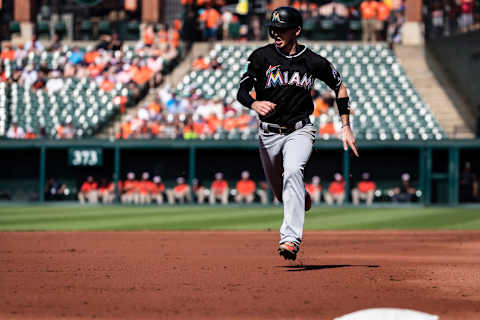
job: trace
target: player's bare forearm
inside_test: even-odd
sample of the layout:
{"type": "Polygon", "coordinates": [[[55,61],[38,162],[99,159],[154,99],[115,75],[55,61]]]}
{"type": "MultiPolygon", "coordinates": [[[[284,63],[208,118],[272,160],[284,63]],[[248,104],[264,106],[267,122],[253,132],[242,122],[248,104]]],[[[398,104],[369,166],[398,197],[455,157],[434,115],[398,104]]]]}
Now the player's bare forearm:
{"type": "Polygon", "coordinates": [[[347,89],[344,84],[343,82],[340,86],[339,90],[338,88],[337,98],[344,98],[348,97],[348,93],[347,89]]]}
{"type": "MultiPolygon", "coordinates": [[[[350,113],[342,114],[341,113],[342,129],[342,139],[344,150],[348,150],[348,147],[350,147],[354,154],[359,158],[359,155],[356,147],[355,138],[350,126],[350,113]]],[[[344,84],[342,83],[337,93],[337,99],[344,98],[348,98],[348,92],[344,84]]]]}

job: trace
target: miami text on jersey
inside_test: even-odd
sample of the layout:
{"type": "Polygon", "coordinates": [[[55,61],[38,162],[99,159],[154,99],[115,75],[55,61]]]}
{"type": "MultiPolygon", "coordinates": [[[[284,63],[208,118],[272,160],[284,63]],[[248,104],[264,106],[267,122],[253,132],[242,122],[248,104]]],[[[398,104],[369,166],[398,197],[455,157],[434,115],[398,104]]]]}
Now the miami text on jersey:
{"type": "Polygon", "coordinates": [[[309,91],[313,84],[313,77],[306,73],[302,76],[299,72],[295,72],[290,76],[288,71],[281,72],[279,64],[276,66],[270,66],[266,72],[266,84],[265,88],[287,85],[294,85],[305,88],[309,91]]]}

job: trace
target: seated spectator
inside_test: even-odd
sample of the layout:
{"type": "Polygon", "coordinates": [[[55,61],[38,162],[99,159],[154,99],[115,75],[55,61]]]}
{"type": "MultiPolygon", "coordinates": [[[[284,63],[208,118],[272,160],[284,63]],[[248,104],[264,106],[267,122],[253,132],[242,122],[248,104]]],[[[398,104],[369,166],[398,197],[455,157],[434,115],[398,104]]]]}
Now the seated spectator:
{"type": "Polygon", "coordinates": [[[218,171],[215,175],[215,180],[212,182],[210,190],[209,200],[210,204],[215,204],[217,199],[219,199],[220,200],[222,204],[228,204],[229,189],[227,181],[223,179],[223,173],[219,172],[218,171]]]}
{"type": "Polygon", "coordinates": [[[53,37],[52,42],[48,48],[46,49],[51,52],[59,50],[62,48],[62,44],[60,38],[57,34],[54,34],[53,37]]]}
{"type": "Polygon", "coordinates": [[[249,178],[249,172],[244,170],[241,174],[241,180],[237,182],[236,189],[237,192],[235,196],[235,200],[237,203],[241,203],[244,201],[247,203],[253,203],[256,187],[254,181],[249,178]]]}
{"type": "Polygon", "coordinates": [[[65,194],[66,186],[63,182],[59,181],[55,181],[55,179],[51,177],[47,180],[45,188],[45,199],[48,200],[65,200],[66,195],[65,194]]]}
{"type": "Polygon", "coordinates": [[[75,65],[76,65],[82,62],[84,57],[84,53],[78,47],[74,47],[69,58],[68,59],[69,62],[75,65]]]}
{"type": "Polygon", "coordinates": [[[218,61],[216,57],[214,57],[210,62],[209,67],[214,70],[215,70],[219,69],[218,70],[222,69],[222,66],[218,61]]]}
{"type": "Polygon", "coordinates": [[[373,201],[376,188],[376,184],[370,179],[370,175],[367,171],[362,174],[362,180],[358,183],[356,188],[352,189],[351,193],[352,195],[352,200],[354,205],[358,205],[360,200],[365,200],[367,205],[371,205],[373,201]]]}
{"type": "Polygon", "coordinates": [[[335,201],[338,205],[342,205],[344,201],[345,197],[345,181],[343,180],[343,176],[339,173],[335,173],[334,178],[335,179],[330,185],[327,192],[325,194],[325,199],[327,203],[327,204],[332,205],[335,201]]]}
{"type": "Polygon", "coordinates": [[[392,198],[393,203],[394,202],[412,202],[414,198],[416,190],[410,185],[410,176],[408,173],[404,173],[401,177],[401,185],[393,190],[394,194],[392,198]]]}
{"type": "Polygon", "coordinates": [[[103,178],[99,186],[98,191],[98,195],[100,199],[101,199],[103,204],[108,204],[113,203],[113,201],[115,197],[114,183],[112,182],[108,182],[107,179],[103,178]]]}
{"type": "Polygon", "coordinates": [[[313,176],[310,184],[306,184],[305,189],[306,187],[306,190],[309,194],[314,204],[319,204],[321,201],[322,186],[320,183],[321,180],[319,176],[313,176]]]}
{"type": "Polygon", "coordinates": [[[464,169],[460,175],[459,189],[459,202],[474,202],[478,201],[478,181],[477,176],[472,170],[470,162],[466,162],[464,169]]]}
{"type": "Polygon", "coordinates": [[[207,195],[207,190],[198,179],[194,178],[192,182],[193,186],[193,191],[198,203],[199,204],[203,204],[205,199],[207,195]]]}
{"type": "Polygon", "coordinates": [[[23,139],[25,136],[25,132],[23,128],[17,125],[16,121],[12,122],[10,127],[7,132],[7,138],[14,139],[23,139]]]}
{"type": "Polygon", "coordinates": [[[337,129],[336,131],[335,125],[332,119],[330,119],[319,129],[318,133],[322,135],[326,135],[335,136],[337,133],[337,129]]]}
{"type": "Polygon", "coordinates": [[[204,56],[203,55],[199,55],[193,62],[192,64],[192,68],[195,70],[204,70],[208,69],[209,65],[208,64],[205,60],[204,56]]]}
{"type": "Polygon", "coordinates": [[[149,173],[145,171],[142,175],[142,180],[138,182],[139,202],[141,204],[150,204],[152,199],[152,194],[154,190],[155,186],[156,187],[154,183],[149,180],[149,173]]]}
{"type": "Polygon", "coordinates": [[[36,138],[34,131],[33,133],[33,128],[29,126],[28,125],[25,136],[23,137],[27,140],[31,140],[36,138]]]}
{"type": "Polygon", "coordinates": [[[80,191],[78,194],[78,197],[81,204],[84,204],[86,200],[90,203],[92,203],[96,204],[98,201],[98,187],[97,182],[95,182],[92,176],[88,176],[86,181],[82,184],[80,191]]]}
{"type": "Polygon", "coordinates": [[[51,94],[59,91],[63,88],[64,84],[63,78],[61,77],[61,73],[58,71],[52,71],[50,75],[49,79],[46,84],[46,88],[49,94],[51,94]]]}
{"type": "Polygon", "coordinates": [[[128,139],[132,137],[133,135],[132,121],[132,117],[131,116],[127,116],[125,122],[123,122],[120,129],[120,133],[118,137],[118,138],[123,139],[128,139]]]}
{"type": "Polygon", "coordinates": [[[175,181],[177,182],[176,186],[172,189],[168,189],[167,191],[167,195],[169,204],[174,204],[177,200],[182,204],[186,202],[190,202],[190,187],[186,182],[185,178],[181,177],[180,177],[175,181]]]}
{"type": "Polygon", "coordinates": [[[40,41],[37,40],[37,36],[34,34],[31,39],[30,41],[26,42],[25,47],[25,51],[42,51],[44,50],[44,46],[42,45],[40,41]]]}
{"type": "Polygon", "coordinates": [[[121,202],[129,204],[133,203],[138,204],[139,202],[139,194],[138,190],[139,186],[139,182],[135,179],[135,175],[132,171],[127,174],[127,179],[123,184],[123,193],[121,197],[121,202]]]}
{"type": "Polygon", "coordinates": [[[107,45],[107,50],[118,51],[122,49],[123,43],[123,42],[119,37],[118,33],[113,33],[111,38],[107,45]]]}
{"type": "Polygon", "coordinates": [[[38,73],[34,68],[33,64],[28,64],[25,68],[24,72],[21,75],[19,82],[26,87],[32,87],[35,82],[36,82],[38,77],[38,73]]]}
{"type": "Polygon", "coordinates": [[[70,121],[65,124],[59,124],[56,130],[57,131],[56,136],[57,139],[73,139],[75,135],[75,131],[73,127],[73,125],[71,121],[70,121]]]}
{"type": "Polygon", "coordinates": [[[261,181],[259,184],[259,188],[257,190],[257,195],[259,196],[260,200],[261,203],[265,205],[268,201],[267,197],[268,185],[265,181],[261,181]]]}
{"type": "Polygon", "coordinates": [[[156,201],[157,204],[162,204],[164,200],[165,185],[164,184],[161,177],[159,176],[154,176],[153,178],[152,195],[152,199],[156,201]]]}
{"type": "Polygon", "coordinates": [[[154,43],[155,37],[154,33],[154,29],[153,25],[149,24],[151,25],[147,25],[144,31],[143,47],[144,46],[150,48],[154,43]]]}
{"type": "Polygon", "coordinates": [[[12,49],[12,45],[10,43],[6,43],[8,44],[5,44],[5,47],[2,51],[0,57],[1,60],[10,61],[16,60],[15,59],[16,50],[12,49]]]}

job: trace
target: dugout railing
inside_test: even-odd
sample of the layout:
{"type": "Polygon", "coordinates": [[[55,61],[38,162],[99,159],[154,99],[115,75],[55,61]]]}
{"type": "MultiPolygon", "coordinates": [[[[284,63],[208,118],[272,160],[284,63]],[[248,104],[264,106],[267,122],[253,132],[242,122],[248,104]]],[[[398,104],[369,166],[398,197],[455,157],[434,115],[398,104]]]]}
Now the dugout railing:
{"type": "MultiPolygon", "coordinates": [[[[199,140],[195,141],[173,140],[126,140],[112,141],[111,140],[42,140],[20,141],[6,140],[0,141],[0,168],[0,189],[15,185],[20,188],[29,188],[36,191],[40,203],[45,201],[45,187],[48,176],[64,177],[75,182],[78,186],[87,175],[110,177],[116,182],[124,178],[127,172],[135,170],[138,178],[143,171],[162,175],[166,181],[174,181],[176,176],[186,176],[190,184],[195,177],[207,181],[211,180],[215,172],[223,171],[227,179],[232,180],[238,179],[240,171],[248,169],[255,180],[265,180],[258,155],[258,143],[254,141],[226,141],[199,140]]],[[[480,168],[480,140],[408,141],[358,141],[360,158],[353,158],[350,152],[343,151],[340,140],[316,141],[310,162],[305,171],[306,178],[316,175],[321,175],[325,185],[335,172],[342,172],[346,182],[346,190],[350,190],[362,172],[369,171],[379,186],[391,186],[400,181],[401,173],[408,172],[411,176],[415,187],[420,191],[418,200],[421,204],[428,205],[436,203],[455,205],[459,203],[459,184],[461,171],[465,162],[470,162],[474,171],[478,175],[480,168]]],[[[350,192],[346,192],[347,202],[350,201],[350,192]]]]}

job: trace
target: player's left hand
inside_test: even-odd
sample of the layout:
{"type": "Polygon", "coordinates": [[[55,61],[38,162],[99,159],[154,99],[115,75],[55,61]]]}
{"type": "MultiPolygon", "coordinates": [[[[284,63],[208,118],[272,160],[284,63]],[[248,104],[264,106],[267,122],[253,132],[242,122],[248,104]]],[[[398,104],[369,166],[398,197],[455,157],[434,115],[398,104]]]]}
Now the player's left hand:
{"type": "Polygon", "coordinates": [[[351,129],[349,126],[346,126],[342,128],[342,140],[345,152],[346,150],[347,152],[349,146],[353,152],[358,158],[359,156],[355,142],[355,138],[351,129]]]}

